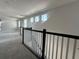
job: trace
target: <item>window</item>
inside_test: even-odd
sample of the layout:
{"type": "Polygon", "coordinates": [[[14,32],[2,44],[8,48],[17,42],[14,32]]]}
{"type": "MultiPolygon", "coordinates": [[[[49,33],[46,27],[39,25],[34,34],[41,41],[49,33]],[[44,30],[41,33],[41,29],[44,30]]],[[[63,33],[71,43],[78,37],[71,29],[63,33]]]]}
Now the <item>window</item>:
{"type": "Polygon", "coordinates": [[[34,22],[34,18],[32,18],[34,17],[30,18],[30,22],[33,23],[34,22]]]}
{"type": "Polygon", "coordinates": [[[44,22],[48,20],[48,15],[47,14],[43,14],[42,16],[41,14],[41,20],[44,22]]]}
{"type": "Polygon", "coordinates": [[[35,22],[39,22],[40,18],[41,17],[37,16],[35,18],[35,22]]]}
{"type": "Polygon", "coordinates": [[[25,19],[24,22],[24,27],[27,27],[27,19],[25,19]]]}
{"type": "Polygon", "coordinates": [[[20,21],[18,21],[18,27],[20,27],[20,21]]]}

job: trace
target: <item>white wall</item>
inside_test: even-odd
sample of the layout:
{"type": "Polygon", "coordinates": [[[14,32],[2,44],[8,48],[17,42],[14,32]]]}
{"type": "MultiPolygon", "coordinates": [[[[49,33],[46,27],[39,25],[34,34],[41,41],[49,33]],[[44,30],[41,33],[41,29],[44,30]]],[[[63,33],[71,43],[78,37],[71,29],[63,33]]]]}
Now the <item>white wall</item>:
{"type": "Polygon", "coordinates": [[[70,34],[79,35],[79,2],[74,2],[76,3],[66,5],[58,8],[53,9],[53,10],[48,12],[48,14],[49,18],[47,22],[38,24],[35,24],[37,25],[32,28],[37,28],[39,29],[40,28],[45,28],[51,31],[56,32],[66,33],[70,34]]]}
{"type": "MultiPolygon", "coordinates": [[[[38,24],[39,23],[35,24],[36,25],[32,27],[35,29],[41,29],[45,28],[49,31],[60,33],[64,33],[68,34],[77,35],[79,36],[79,2],[77,2],[79,1],[75,2],[71,4],[66,5],[53,9],[50,11],[48,13],[49,18],[47,22],[38,24]]],[[[74,41],[71,40],[70,43],[69,54],[68,59],[72,59],[72,52],[74,41]]],[[[79,48],[78,50],[79,46],[79,39],[77,42],[76,55],[75,59],[79,59],[79,48]]],[[[65,40],[64,42],[64,47],[66,47],[66,43],[67,44],[65,40]]],[[[59,47],[58,51],[59,49],[58,53],[60,50],[60,44],[59,47]]],[[[65,53],[65,51],[64,53],[63,55],[66,56],[64,55],[65,53]]],[[[60,41],[59,43],[61,43],[60,41]]],[[[64,59],[64,57],[62,58],[64,59]]],[[[59,57],[58,59],[60,59],[59,57]]]]}
{"type": "Polygon", "coordinates": [[[6,32],[12,32],[16,31],[17,27],[17,23],[16,20],[4,20],[6,21],[2,21],[1,27],[1,31],[6,32]]]}

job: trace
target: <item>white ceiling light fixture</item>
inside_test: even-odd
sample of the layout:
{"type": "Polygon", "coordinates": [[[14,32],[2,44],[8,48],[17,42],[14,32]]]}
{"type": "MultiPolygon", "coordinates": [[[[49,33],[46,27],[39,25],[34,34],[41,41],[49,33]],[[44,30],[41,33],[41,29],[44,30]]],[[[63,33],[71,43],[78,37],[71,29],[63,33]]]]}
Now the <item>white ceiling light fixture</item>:
{"type": "Polygon", "coordinates": [[[16,17],[21,18],[25,17],[22,15],[17,15],[16,17]]]}

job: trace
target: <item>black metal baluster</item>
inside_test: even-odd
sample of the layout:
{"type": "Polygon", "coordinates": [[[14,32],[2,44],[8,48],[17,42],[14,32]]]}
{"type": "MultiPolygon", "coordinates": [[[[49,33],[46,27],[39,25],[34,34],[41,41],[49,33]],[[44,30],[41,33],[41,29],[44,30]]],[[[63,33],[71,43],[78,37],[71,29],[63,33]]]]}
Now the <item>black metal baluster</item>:
{"type": "Polygon", "coordinates": [[[24,28],[22,28],[22,44],[24,44],[24,28]]]}
{"type": "Polygon", "coordinates": [[[47,34],[46,36],[46,40],[45,43],[46,41],[45,48],[45,59],[46,59],[46,50],[47,46],[46,48],[47,44],[47,34]]]}
{"type": "Polygon", "coordinates": [[[52,53],[52,59],[53,59],[54,53],[54,40],[55,36],[53,34],[53,45],[52,50],[53,48],[52,53]]]}
{"type": "Polygon", "coordinates": [[[67,42],[67,46],[66,49],[67,47],[66,52],[66,59],[68,59],[68,58],[69,46],[70,39],[68,38],[67,42]]]}
{"type": "Polygon", "coordinates": [[[76,49],[77,44],[77,40],[75,38],[74,43],[73,50],[73,54],[72,59],[75,59],[76,49]]]}
{"type": "Polygon", "coordinates": [[[43,39],[42,50],[42,59],[44,59],[44,58],[45,46],[46,34],[46,29],[43,29],[43,39]]]}
{"type": "Polygon", "coordinates": [[[62,37],[61,48],[60,59],[62,59],[63,48],[64,38],[65,37],[62,37]]]}
{"type": "Polygon", "coordinates": [[[57,40],[56,51],[56,58],[54,59],[57,59],[58,53],[58,48],[59,36],[57,36],[57,40]]]}

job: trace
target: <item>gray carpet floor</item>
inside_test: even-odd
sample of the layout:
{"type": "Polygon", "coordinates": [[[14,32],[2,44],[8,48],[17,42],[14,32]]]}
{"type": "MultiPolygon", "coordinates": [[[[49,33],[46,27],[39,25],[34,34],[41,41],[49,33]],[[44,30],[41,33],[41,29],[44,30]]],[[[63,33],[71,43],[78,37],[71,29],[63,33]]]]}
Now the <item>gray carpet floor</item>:
{"type": "Polygon", "coordinates": [[[6,35],[0,36],[0,59],[37,59],[32,53],[21,44],[21,37],[18,35],[13,35],[15,34],[11,35],[6,35]]]}

